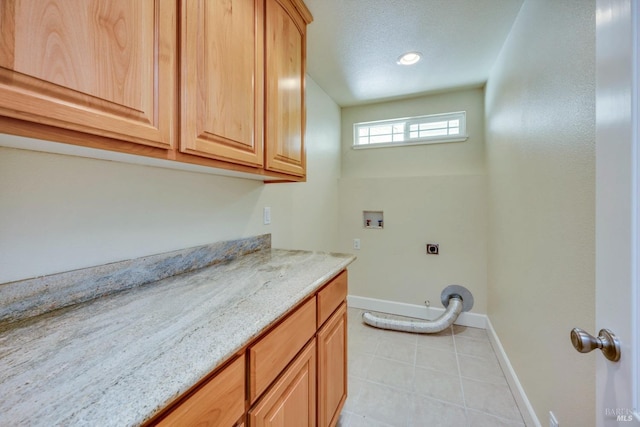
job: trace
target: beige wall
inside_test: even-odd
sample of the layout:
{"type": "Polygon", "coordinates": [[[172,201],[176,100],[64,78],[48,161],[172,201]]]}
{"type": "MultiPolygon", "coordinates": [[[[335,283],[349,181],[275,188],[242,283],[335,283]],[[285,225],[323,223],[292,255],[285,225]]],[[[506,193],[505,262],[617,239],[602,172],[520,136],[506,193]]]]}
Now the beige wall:
{"type": "Polygon", "coordinates": [[[594,426],[595,354],[581,355],[572,348],[569,338],[570,329],[577,326],[594,331],[594,237],[595,53],[595,3],[590,0],[557,1],[553,0],[525,1],[489,79],[486,90],[486,133],[489,192],[489,246],[488,315],[541,422],[544,426],[553,410],[561,425],[594,426]]]}
{"type": "Polygon", "coordinates": [[[341,251],[355,253],[359,258],[350,268],[350,295],[421,305],[428,298],[434,307],[441,307],[440,292],[449,284],[460,284],[470,288],[475,298],[474,313],[486,313],[486,185],[484,173],[484,102],[483,89],[478,88],[391,102],[342,109],[342,177],[340,181],[340,229],[339,246],[341,251]],[[352,125],[357,122],[457,111],[466,110],[469,138],[466,142],[361,150],[352,150],[352,125]],[[363,229],[362,210],[383,210],[385,224],[383,230],[363,229]],[[439,243],[441,252],[439,256],[425,255],[425,243],[439,243]],[[361,251],[353,250],[353,238],[361,238],[361,251]]]}
{"type": "MultiPolygon", "coordinates": [[[[142,256],[212,242],[265,233],[272,233],[273,247],[327,250],[336,250],[337,214],[337,183],[340,171],[340,109],[312,80],[308,79],[308,116],[307,133],[308,183],[266,185],[256,181],[39,152],[0,148],[0,283],[142,256]],[[262,210],[265,205],[272,207],[272,225],[262,225],[262,210]]],[[[0,134],[0,139],[13,137],[0,134]]]]}

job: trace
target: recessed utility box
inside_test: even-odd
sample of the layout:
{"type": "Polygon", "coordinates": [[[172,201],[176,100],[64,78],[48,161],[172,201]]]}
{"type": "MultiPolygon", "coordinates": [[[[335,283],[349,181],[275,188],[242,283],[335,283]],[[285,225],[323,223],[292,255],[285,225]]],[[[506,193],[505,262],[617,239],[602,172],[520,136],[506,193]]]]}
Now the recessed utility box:
{"type": "Polygon", "coordinates": [[[363,224],[364,228],[369,229],[380,229],[384,228],[384,215],[383,211],[363,211],[363,224]]]}

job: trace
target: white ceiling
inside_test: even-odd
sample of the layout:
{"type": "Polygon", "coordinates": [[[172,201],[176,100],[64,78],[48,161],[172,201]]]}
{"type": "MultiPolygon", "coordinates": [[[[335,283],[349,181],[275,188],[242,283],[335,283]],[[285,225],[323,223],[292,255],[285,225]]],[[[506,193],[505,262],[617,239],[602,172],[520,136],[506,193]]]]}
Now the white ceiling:
{"type": "Polygon", "coordinates": [[[348,106],[463,87],[480,86],[486,82],[490,71],[521,7],[523,0],[304,0],[315,19],[308,27],[307,52],[307,72],[340,106],[348,106]],[[397,57],[408,51],[420,51],[424,58],[417,64],[409,67],[396,64],[397,57]]]}

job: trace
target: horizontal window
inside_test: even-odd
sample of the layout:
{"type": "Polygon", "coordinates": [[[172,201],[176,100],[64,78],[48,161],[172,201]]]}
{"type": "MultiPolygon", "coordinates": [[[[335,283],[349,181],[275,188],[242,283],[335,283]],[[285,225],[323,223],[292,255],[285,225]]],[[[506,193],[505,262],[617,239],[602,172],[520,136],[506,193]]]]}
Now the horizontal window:
{"type": "Polygon", "coordinates": [[[465,141],[468,137],[466,133],[466,112],[458,112],[379,121],[358,123],[354,124],[354,139],[353,148],[368,148],[450,142],[465,141]]]}

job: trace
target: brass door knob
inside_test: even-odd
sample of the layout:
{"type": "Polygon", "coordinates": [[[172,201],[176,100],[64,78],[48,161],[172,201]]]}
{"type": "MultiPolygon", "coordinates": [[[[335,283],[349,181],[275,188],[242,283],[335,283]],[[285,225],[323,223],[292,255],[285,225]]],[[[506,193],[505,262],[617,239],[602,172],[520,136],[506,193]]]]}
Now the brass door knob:
{"type": "Polygon", "coordinates": [[[616,336],[608,329],[601,329],[597,338],[579,328],[575,328],[571,330],[571,342],[576,350],[581,353],[587,353],[597,348],[601,349],[605,357],[609,360],[616,362],[620,360],[620,343],[616,336]]]}

